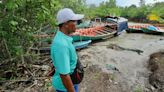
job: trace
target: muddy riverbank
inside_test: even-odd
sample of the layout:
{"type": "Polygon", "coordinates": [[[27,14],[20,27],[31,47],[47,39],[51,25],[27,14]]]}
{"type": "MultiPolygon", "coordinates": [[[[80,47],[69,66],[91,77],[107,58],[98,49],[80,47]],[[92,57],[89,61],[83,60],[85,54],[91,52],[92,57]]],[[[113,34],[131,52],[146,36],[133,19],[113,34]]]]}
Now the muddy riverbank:
{"type": "Polygon", "coordinates": [[[123,34],[115,38],[109,39],[101,42],[95,43],[88,47],[88,48],[81,51],[79,53],[80,58],[84,64],[88,64],[90,68],[86,69],[87,72],[86,72],[84,80],[80,86],[80,92],[154,92],[154,86],[152,86],[149,82],[149,78],[150,72],[148,69],[148,63],[149,57],[152,53],[160,51],[164,49],[164,37],[162,36],[151,35],[143,34],[131,34],[123,33],[123,34]],[[128,50],[124,50],[116,48],[110,48],[108,47],[112,45],[110,44],[114,45],[113,44],[123,48],[127,48],[132,49],[143,51],[141,54],[136,53],[138,52],[128,50]],[[91,67],[95,69],[90,69],[91,67]]]}

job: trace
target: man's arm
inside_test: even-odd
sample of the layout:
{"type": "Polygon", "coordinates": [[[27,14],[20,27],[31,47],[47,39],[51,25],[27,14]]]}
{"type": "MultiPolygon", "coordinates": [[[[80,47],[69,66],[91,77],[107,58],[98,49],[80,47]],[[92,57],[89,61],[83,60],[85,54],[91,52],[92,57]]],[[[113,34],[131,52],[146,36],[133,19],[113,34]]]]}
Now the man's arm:
{"type": "Polygon", "coordinates": [[[64,74],[60,74],[60,76],[62,80],[63,84],[67,90],[69,92],[75,92],[73,84],[69,74],[63,75],[64,74]]]}

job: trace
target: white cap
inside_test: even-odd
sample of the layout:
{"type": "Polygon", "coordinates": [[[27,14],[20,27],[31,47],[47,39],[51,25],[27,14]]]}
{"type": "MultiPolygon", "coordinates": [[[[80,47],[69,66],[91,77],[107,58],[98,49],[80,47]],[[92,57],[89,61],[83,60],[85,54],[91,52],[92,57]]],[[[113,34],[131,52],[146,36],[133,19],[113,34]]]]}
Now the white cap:
{"type": "Polygon", "coordinates": [[[70,20],[79,20],[83,18],[85,16],[81,14],[75,14],[72,10],[68,8],[64,8],[64,9],[59,10],[57,14],[57,18],[58,24],[61,24],[70,20]]]}

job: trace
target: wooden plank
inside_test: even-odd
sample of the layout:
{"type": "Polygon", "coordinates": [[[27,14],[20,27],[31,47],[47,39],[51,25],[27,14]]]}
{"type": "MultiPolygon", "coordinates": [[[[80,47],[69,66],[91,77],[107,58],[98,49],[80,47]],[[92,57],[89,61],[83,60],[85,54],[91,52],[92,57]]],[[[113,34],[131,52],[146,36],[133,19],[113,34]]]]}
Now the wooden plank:
{"type": "Polygon", "coordinates": [[[151,25],[159,27],[164,27],[164,24],[151,24],[151,25]]]}
{"type": "Polygon", "coordinates": [[[108,31],[106,32],[111,33],[116,30],[109,30],[105,29],[104,31],[108,31]]]}
{"type": "Polygon", "coordinates": [[[104,34],[106,34],[108,33],[103,30],[100,30],[98,31],[104,34]]]}
{"type": "Polygon", "coordinates": [[[97,30],[95,32],[101,35],[105,33],[102,32],[97,30]]]}

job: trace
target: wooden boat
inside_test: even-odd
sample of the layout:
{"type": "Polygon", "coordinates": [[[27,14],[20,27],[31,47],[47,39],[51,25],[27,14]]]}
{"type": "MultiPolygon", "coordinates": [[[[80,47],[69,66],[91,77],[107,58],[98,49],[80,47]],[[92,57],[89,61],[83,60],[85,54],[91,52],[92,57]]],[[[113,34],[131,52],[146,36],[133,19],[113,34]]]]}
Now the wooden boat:
{"type": "Polygon", "coordinates": [[[155,34],[160,35],[164,33],[164,30],[161,29],[157,27],[149,25],[144,25],[146,26],[141,25],[135,26],[137,25],[133,26],[129,26],[129,27],[126,31],[129,33],[142,33],[151,34],[155,34]]]}
{"type": "Polygon", "coordinates": [[[117,31],[113,29],[112,29],[109,27],[101,27],[103,28],[99,27],[100,28],[96,27],[98,28],[92,28],[84,29],[78,32],[81,32],[83,34],[77,34],[79,35],[73,34],[72,37],[74,41],[79,41],[92,40],[96,40],[108,38],[115,36],[113,35],[117,33],[117,31]],[[85,32],[86,31],[88,32],[85,32]]]}
{"type": "Polygon", "coordinates": [[[129,28],[125,31],[128,33],[143,33],[143,31],[141,29],[137,29],[129,28]]]}
{"type": "Polygon", "coordinates": [[[113,23],[117,25],[117,32],[116,36],[121,34],[124,30],[128,29],[128,19],[121,17],[113,17],[113,18],[108,16],[106,20],[108,22],[109,22],[113,23]]]}
{"type": "Polygon", "coordinates": [[[128,33],[144,33],[142,30],[142,28],[145,28],[149,25],[131,25],[133,26],[128,26],[128,30],[127,28],[126,31],[128,33]]]}

